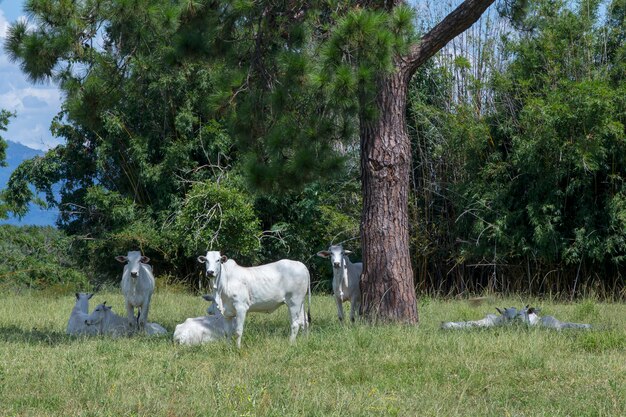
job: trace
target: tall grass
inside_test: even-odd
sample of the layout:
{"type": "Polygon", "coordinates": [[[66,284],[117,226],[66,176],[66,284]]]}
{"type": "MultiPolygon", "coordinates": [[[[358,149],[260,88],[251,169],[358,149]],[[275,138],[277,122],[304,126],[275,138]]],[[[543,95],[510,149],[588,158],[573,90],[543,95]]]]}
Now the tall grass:
{"type": "MultiPolygon", "coordinates": [[[[592,322],[594,331],[554,331],[521,327],[464,331],[440,331],[439,321],[480,318],[496,306],[522,305],[521,300],[493,300],[474,308],[464,301],[420,300],[420,327],[402,326],[339,325],[331,297],[313,296],[313,324],[309,336],[299,337],[295,345],[289,346],[286,308],[269,315],[251,314],[247,319],[241,351],[226,342],[194,347],[174,346],[170,336],[152,338],[141,336],[120,339],[67,337],[64,332],[74,297],[51,297],[36,293],[0,295],[0,416],[194,416],[297,416],[393,415],[466,416],[626,416],[626,305],[608,304],[588,300],[577,304],[536,303],[546,312],[564,320],[592,322]]],[[[203,315],[207,303],[195,296],[163,290],[154,295],[150,320],[162,324],[170,331],[187,317],[203,315]]],[[[115,292],[95,295],[92,306],[105,300],[122,314],[122,296],[115,292]]]]}

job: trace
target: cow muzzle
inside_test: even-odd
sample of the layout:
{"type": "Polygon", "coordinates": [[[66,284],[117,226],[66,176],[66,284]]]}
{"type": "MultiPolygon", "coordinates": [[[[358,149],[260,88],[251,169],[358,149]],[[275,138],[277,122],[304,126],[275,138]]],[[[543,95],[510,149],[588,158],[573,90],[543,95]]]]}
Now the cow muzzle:
{"type": "Polygon", "coordinates": [[[131,272],[131,276],[134,278],[138,277],[138,272],[131,272]]]}
{"type": "Polygon", "coordinates": [[[210,277],[215,277],[215,271],[209,270],[207,272],[207,276],[210,277]]]}

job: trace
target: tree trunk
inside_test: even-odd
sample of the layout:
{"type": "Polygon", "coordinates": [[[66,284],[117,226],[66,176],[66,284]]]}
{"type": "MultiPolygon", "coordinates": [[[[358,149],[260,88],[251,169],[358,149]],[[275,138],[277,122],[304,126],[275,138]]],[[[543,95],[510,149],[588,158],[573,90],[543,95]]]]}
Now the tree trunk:
{"type": "MultiPolygon", "coordinates": [[[[378,113],[373,119],[364,114],[360,118],[361,156],[363,199],[363,212],[361,222],[361,234],[364,266],[361,284],[362,299],[361,314],[370,321],[390,321],[410,323],[418,323],[418,315],[412,267],[410,261],[408,207],[409,176],[411,163],[411,146],[406,127],[405,113],[408,84],[415,71],[453,38],[471,26],[494,0],[466,0],[410,48],[406,56],[397,56],[395,64],[396,72],[380,77],[375,105],[378,113]]],[[[392,1],[383,3],[391,8],[402,1],[392,1]]]]}
{"type": "Polygon", "coordinates": [[[418,316],[409,247],[408,201],[409,177],[411,162],[410,140],[406,128],[405,112],[409,79],[402,71],[380,79],[376,104],[379,115],[372,120],[365,120],[363,116],[360,121],[362,182],[364,207],[361,223],[364,271],[361,284],[362,298],[362,314],[370,320],[397,321],[412,323],[418,322],[418,316]]]}

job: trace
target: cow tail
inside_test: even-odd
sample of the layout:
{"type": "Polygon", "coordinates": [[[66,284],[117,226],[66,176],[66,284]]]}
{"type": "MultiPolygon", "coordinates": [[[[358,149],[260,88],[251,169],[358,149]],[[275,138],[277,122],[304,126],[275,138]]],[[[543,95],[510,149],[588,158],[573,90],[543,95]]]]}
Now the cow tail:
{"type": "Polygon", "coordinates": [[[310,327],[311,323],[311,314],[310,310],[311,306],[311,280],[309,276],[309,282],[308,295],[309,301],[307,313],[308,319],[308,324],[310,327]]]}

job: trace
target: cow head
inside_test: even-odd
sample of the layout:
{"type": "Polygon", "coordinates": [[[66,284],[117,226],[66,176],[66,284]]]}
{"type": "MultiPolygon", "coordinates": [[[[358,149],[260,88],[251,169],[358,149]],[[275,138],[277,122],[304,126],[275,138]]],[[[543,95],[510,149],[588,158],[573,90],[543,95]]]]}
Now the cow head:
{"type": "Polygon", "coordinates": [[[111,311],[112,307],[106,305],[106,300],[105,302],[97,306],[91,314],[89,314],[85,320],[85,325],[96,325],[102,322],[105,318],[107,313],[111,311]]]}
{"type": "Polygon", "coordinates": [[[335,269],[341,269],[344,265],[344,256],[352,253],[351,251],[343,249],[342,245],[332,245],[325,251],[321,251],[317,253],[317,257],[318,256],[325,258],[330,258],[332,267],[335,269]]]}
{"type": "Polygon", "coordinates": [[[151,259],[146,256],[142,256],[140,251],[129,251],[127,256],[116,256],[116,260],[121,263],[128,263],[128,267],[130,271],[131,276],[136,278],[138,276],[141,263],[147,264],[151,259]]]}
{"type": "Polygon", "coordinates": [[[505,322],[510,322],[514,320],[518,317],[519,313],[519,312],[516,307],[505,308],[501,310],[501,309],[496,307],[496,310],[500,313],[503,318],[505,322]]]}
{"type": "Polygon", "coordinates": [[[538,308],[530,307],[530,305],[526,305],[523,309],[519,311],[519,318],[525,323],[529,325],[534,325],[539,322],[540,318],[538,314],[541,310],[538,308]]]}
{"type": "Polygon", "coordinates": [[[209,278],[218,277],[221,271],[221,265],[229,259],[225,255],[221,255],[220,251],[208,251],[206,256],[198,256],[198,262],[205,264],[206,269],[206,273],[209,278]]]}
{"type": "Polygon", "coordinates": [[[203,297],[202,298],[211,303],[207,309],[207,315],[209,316],[216,315],[219,311],[217,303],[215,298],[214,295],[209,294],[205,294],[201,296],[203,297]]]}
{"type": "Polygon", "coordinates": [[[94,294],[92,293],[77,293],[79,292],[75,293],[76,299],[77,300],[82,300],[80,299],[87,300],[88,300],[92,298],[94,294]]]}

